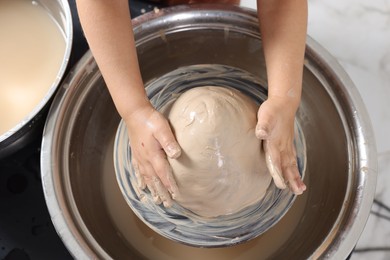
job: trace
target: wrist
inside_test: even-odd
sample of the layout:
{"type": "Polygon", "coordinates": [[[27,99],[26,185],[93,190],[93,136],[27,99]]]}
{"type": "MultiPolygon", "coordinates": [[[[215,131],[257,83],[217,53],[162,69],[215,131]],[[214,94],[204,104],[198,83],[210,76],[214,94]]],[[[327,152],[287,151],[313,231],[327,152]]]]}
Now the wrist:
{"type": "Polygon", "coordinates": [[[299,104],[301,100],[301,89],[298,90],[298,89],[291,88],[291,89],[284,91],[273,91],[269,89],[268,92],[268,98],[276,99],[279,100],[284,101],[290,104],[294,104],[292,103],[299,105],[299,104]]]}
{"type": "Polygon", "coordinates": [[[269,95],[267,99],[267,102],[272,103],[283,109],[285,111],[290,111],[294,116],[296,112],[297,111],[300,104],[300,95],[298,96],[293,97],[274,95],[269,95]]]}
{"type": "Polygon", "coordinates": [[[130,120],[136,116],[138,114],[142,113],[142,111],[145,112],[154,110],[154,109],[148,98],[145,96],[146,97],[141,97],[136,99],[132,99],[131,102],[127,102],[127,104],[120,109],[118,109],[118,111],[120,115],[126,122],[130,120]]]}

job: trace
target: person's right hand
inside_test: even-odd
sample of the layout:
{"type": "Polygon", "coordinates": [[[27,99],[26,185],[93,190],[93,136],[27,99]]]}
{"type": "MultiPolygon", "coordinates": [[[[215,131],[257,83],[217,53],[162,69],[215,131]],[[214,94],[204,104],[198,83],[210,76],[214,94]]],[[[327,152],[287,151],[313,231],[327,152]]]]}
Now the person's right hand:
{"type": "Polygon", "coordinates": [[[179,157],[181,153],[181,149],[174,136],[167,120],[164,116],[150,105],[146,105],[139,108],[124,119],[127,126],[131,149],[132,157],[132,164],[138,182],[138,186],[142,189],[148,188],[152,195],[155,203],[160,204],[161,202],[167,207],[172,206],[172,200],[178,193],[178,188],[173,176],[171,167],[167,159],[167,156],[174,159],[179,157]]]}

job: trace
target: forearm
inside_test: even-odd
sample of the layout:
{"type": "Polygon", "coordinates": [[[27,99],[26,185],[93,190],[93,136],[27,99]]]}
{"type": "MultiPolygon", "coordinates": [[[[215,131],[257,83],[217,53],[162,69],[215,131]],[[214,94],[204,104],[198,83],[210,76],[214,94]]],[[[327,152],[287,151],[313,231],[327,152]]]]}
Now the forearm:
{"type": "Polygon", "coordinates": [[[268,97],[282,99],[290,103],[295,113],[295,111],[299,105],[301,96],[303,66],[307,27],[307,0],[258,0],[258,12],[264,53],[266,62],[268,82],[268,97]]]}
{"type": "Polygon", "coordinates": [[[120,115],[125,118],[131,114],[138,107],[149,104],[149,102],[146,96],[142,79],[140,73],[134,40],[128,4],[128,0],[117,0],[113,1],[105,0],[77,0],[77,6],[80,19],[83,29],[91,50],[97,63],[120,115]]]}

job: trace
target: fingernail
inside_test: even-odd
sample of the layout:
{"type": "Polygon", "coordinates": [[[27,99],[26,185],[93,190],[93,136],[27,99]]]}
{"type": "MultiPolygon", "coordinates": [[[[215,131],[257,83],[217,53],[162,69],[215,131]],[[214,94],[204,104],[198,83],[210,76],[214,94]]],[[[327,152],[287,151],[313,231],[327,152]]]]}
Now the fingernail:
{"type": "Polygon", "coordinates": [[[169,157],[173,159],[175,159],[179,157],[181,153],[181,149],[180,148],[177,144],[173,143],[172,143],[168,145],[167,144],[166,151],[166,152],[168,156],[169,157]]]}
{"type": "Polygon", "coordinates": [[[266,130],[263,128],[259,126],[256,129],[256,137],[260,139],[262,139],[267,138],[268,134],[266,130]]]}
{"type": "Polygon", "coordinates": [[[306,186],[303,182],[300,186],[300,190],[303,192],[308,188],[306,186]]]}
{"type": "Polygon", "coordinates": [[[146,188],[146,184],[145,183],[142,175],[140,174],[138,166],[136,163],[133,163],[133,171],[136,178],[136,181],[138,188],[142,190],[146,188]]]}
{"type": "Polygon", "coordinates": [[[163,201],[163,203],[164,207],[169,208],[172,206],[172,202],[170,201],[163,201]]]}
{"type": "Polygon", "coordinates": [[[178,186],[172,185],[171,186],[168,190],[172,198],[172,199],[176,199],[179,193],[179,191],[177,187],[178,186]]]}
{"type": "Polygon", "coordinates": [[[140,176],[141,177],[137,178],[137,184],[139,189],[144,190],[146,187],[146,185],[142,177],[140,176]]]}
{"type": "Polygon", "coordinates": [[[176,188],[175,190],[169,190],[169,192],[171,196],[172,199],[175,200],[180,196],[180,193],[177,187],[176,188]]]}
{"type": "Polygon", "coordinates": [[[145,194],[141,194],[139,195],[139,199],[142,203],[146,203],[147,202],[147,198],[146,198],[145,194]]]}
{"type": "Polygon", "coordinates": [[[304,194],[302,193],[306,190],[306,186],[303,182],[299,184],[298,184],[294,192],[295,195],[299,195],[304,194]]]}
{"type": "Polygon", "coordinates": [[[172,198],[175,199],[179,193],[179,189],[177,185],[175,180],[173,178],[173,173],[171,167],[170,170],[170,174],[168,175],[168,179],[169,185],[168,190],[171,195],[172,198]]]}
{"type": "Polygon", "coordinates": [[[160,197],[158,196],[153,196],[153,200],[155,204],[159,204],[158,205],[162,203],[162,201],[160,197]]]}

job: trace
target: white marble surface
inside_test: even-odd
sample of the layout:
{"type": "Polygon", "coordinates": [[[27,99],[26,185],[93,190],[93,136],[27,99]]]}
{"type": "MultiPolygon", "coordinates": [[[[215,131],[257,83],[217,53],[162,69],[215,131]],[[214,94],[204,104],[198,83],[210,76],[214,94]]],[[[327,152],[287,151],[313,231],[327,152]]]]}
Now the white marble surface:
{"type": "MultiPolygon", "coordinates": [[[[378,178],[375,202],[381,202],[388,207],[390,207],[390,140],[389,136],[390,132],[390,0],[373,0],[369,1],[359,0],[329,0],[325,1],[309,0],[309,17],[308,34],[316,40],[337,58],[354,82],[365,104],[370,116],[376,138],[378,157],[378,178]]],[[[390,259],[390,209],[383,207],[374,202],[368,222],[352,256],[352,260],[369,259],[390,259]]]]}
{"type": "MultiPolygon", "coordinates": [[[[360,93],[371,119],[376,139],[378,155],[378,178],[375,203],[372,208],[368,222],[352,256],[351,260],[380,259],[390,259],[390,137],[390,79],[390,0],[373,0],[369,1],[361,0],[321,0],[309,0],[309,13],[308,34],[330,52],[340,63],[352,79],[360,93]]],[[[255,8],[255,0],[242,0],[242,5],[248,7],[255,8]]]]}

